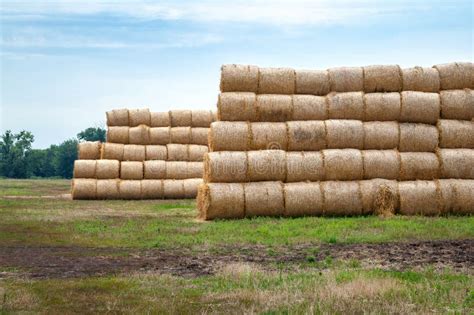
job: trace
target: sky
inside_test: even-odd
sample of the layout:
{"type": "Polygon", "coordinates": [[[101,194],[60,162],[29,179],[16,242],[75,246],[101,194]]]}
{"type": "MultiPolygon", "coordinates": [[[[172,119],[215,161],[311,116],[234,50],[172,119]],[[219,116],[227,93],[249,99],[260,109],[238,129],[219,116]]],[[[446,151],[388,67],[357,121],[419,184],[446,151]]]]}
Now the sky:
{"type": "Polygon", "coordinates": [[[73,137],[84,128],[105,126],[105,111],[117,108],[149,108],[153,111],[167,111],[171,109],[216,109],[221,65],[231,63],[250,64],[265,67],[290,67],[300,69],[324,69],[337,66],[360,66],[376,64],[398,64],[403,67],[424,66],[456,61],[474,61],[473,21],[474,11],[472,1],[366,0],[220,1],[145,1],[29,0],[0,0],[1,37],[0,44],[0,132],[30,130],[35,136],[34,148],[44,148],[73,137]]]}

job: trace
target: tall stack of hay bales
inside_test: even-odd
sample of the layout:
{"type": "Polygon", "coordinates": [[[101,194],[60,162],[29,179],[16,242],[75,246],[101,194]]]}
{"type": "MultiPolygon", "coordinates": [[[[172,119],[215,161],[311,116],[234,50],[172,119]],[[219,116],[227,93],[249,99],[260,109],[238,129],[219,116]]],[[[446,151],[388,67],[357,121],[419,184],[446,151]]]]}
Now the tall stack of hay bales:
{"type": "Polygon", "coordinates": [[[418,67],[403,69],[396,65],[334,68],[326,70],[297,70],[285,68],[260,68],[255,66],[227,65],[222,66],[217,121],[212,123],[209,135],[210,152],[204,157],[204,183],[200,186],[197,199],[200,216],[205,219],[260,216],[345,215],[384,213],[435,215],[451,213],[465,214],[474,212],[474,65],[470,63],[450,63],[427,68],[418,67]]]}
{"type": "Polygon", "coordinates": [[[133,199],[192,198],[196,197],[198,185],[202,183],[203,171],[203,155],[208,152],[207,137],[210,125],[216,118],[214,112],[202,110],[174,110],[167,112],[151,112],[147,109],[120,109],[107,112],[107,142],[81,142],[78,147],[78,158],[75,162],[72,189],[72,195],[74,199],[133,199]]]}

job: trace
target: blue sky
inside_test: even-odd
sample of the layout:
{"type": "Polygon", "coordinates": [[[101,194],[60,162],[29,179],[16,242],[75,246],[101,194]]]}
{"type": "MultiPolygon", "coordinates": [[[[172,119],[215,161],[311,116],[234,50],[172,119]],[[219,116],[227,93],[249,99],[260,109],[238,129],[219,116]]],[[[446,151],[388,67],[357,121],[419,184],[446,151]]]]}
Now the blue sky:
{"type": "Polygon", "coordinates": [[[17,131],[24,129],[32,131],[36,138],[34,147],[43,148],[75,136],[80,131],[90,126],[102,126],[105,122],[105,110],[124,107],[148,107],[154,111],[166,111],[173,108],[215,109],[218,91],[220,66],[226,63],[240,63],[264,66],[324,69],[329,67],[346,65],[399,64],[404,67],[425,66],[454,61],[474,61],[472,1],[375,1],[371,0],[355,1],[340,0],[250,1],[104,1],[68,0],[43,1],[1,0],[1,38],[0,42],[1,78],[0,132],[10,129],[17,131]]]}

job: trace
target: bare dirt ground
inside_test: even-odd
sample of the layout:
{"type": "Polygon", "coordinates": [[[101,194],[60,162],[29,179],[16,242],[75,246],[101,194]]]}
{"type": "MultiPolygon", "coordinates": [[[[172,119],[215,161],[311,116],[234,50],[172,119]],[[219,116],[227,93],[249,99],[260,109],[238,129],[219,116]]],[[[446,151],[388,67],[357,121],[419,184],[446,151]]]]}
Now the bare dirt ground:
{"type": "Polygon", "coordinates": [[[31,278],[67,278],[108,275],[132,272],[153,272],[186,277],[194,277],[213,274],[226,264],[238,262],[254,263],[266,269],[275,269],[277,264],[282,263],[284,267],[289,269],[302,265],[306,268],[324,268],[324,265],[318,264],[329,257],[333,260],[358,260],[362,266],[378,267],[383,269],[398,270],[414,269],[432,266],[436,269],[450,268],[456,271],[471,272],[474,268],[474,240],[449,240],[447,241],[432,241],[401,243],[373,244],[305,244],[274,249],[262,245],[221,247],[210,250],[195,251],[188,249],[154,249],[146,250],[119,248],[50,247],[12,246],[0,247],[0,268],[8,271],[0,272],[0,278],[23,276],[31,278]]]}

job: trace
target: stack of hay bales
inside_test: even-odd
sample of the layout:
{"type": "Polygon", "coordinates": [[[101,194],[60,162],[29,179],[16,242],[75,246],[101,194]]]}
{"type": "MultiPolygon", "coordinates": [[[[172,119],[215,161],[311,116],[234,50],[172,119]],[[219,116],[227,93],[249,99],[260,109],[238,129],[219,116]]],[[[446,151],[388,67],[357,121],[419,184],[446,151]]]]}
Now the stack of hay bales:
{"type": "Polygon", "coordinates": [[[216,119],[214,112],[202,110],[174,110],[167,112],[151,112],[147,109],[120,109],[107,112],[107,123],[108,127],[106,143],[94,142],[84,142],[79,144],[78,151],[78,158],[75,162],[72,189],[72,195],[74,199],[129,199],[196,198],[198,184],[202,184],[203,168],[203,155],[208,152],[207,136],[211,122],[216,119]]]}
{"type": "Polygon", "coordinates": [[[217,122],[212,122],[209,137],[210,152],[204,158],[204,182],[198,191],[198,206],[202,219],[239,218],[252,216],[354,215],[390,212],[392,213],[434,215],[450,213],[474,213],[474,65],[470,63],[452,63],[426,68],[401,69],[398,65],[336,68],[325,70],[296,70],[285,68],[259,68],[255,66],[229,65],[222,66],[217,122]]]}

